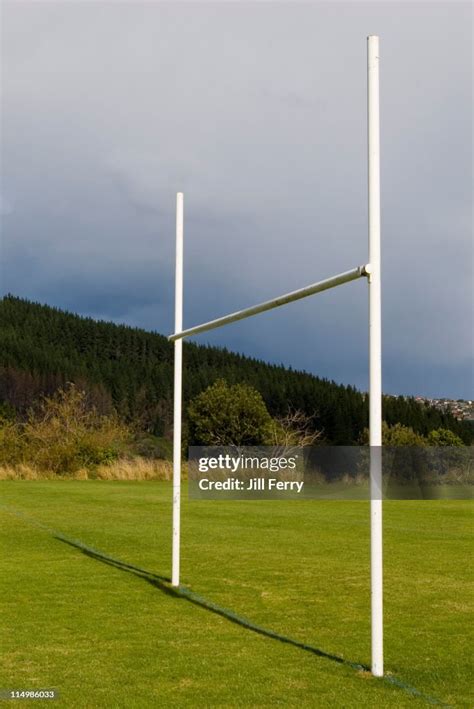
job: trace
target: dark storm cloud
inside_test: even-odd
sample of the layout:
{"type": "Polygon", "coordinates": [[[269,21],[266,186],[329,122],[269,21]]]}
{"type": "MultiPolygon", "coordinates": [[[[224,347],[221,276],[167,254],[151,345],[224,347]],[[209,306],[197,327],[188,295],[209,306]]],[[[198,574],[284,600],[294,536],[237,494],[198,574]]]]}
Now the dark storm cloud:
{"type": "MultiPolygon", "coordinates": [[[[174,207],[176,190],[185,191],[186,323],[191,324],[258,301],[363,263],[366,259],[366,115],[365,36],[371,32],[381,34],[383,254],[384,384],[387,391],[469,396],[471,339],[471,148],[470,5],[461,3],[217,3],[4,3],[3,23],[2,244],[2,289],[84,313],[167,332],[173,327],[174,207]]],[[[361,282],[209,335],[207,340],[363,387],[367,385],[366,285],[361,282]]]]}

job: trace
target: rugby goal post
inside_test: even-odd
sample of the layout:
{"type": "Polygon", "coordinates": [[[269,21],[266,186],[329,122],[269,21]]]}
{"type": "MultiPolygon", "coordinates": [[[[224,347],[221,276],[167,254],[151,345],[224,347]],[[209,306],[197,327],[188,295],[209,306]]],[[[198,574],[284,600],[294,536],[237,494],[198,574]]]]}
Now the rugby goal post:
{"type": "Polygon", "coordinates": [[[380,214],[380,149],[379,106],[379,36],[372,35],[367,38],[367,76],[368,170],[368,213],[369,263],[267,301],[187,329],[183,329],[183,257],[184,197],[182,193],[177,193],[176,214],[175,326],[175,332],[167,338],[174,343],[174,410],[173,457],[172,585],[178,588],[180,581],[180,521],[181,465],[182,384],[182,343],[184,338],[199,334],[267,311],[363,277],[367,278],[369,289],[369,413],[371,568],[371,668],[373,676],[383,676],[383,577],[382,554],[382,476],[381,455],[382,433],[381,340],[380,214]]]}

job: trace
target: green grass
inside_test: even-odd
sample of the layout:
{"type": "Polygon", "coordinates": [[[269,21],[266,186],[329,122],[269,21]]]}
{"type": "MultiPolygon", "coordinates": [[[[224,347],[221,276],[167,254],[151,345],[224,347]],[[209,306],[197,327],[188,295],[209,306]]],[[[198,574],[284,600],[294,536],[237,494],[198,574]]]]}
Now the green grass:
{"type": "MultiPolygon", "coordinates": [[[[265,637],[171,592],[164,586],[94,559],[2,509],[2,559],[1,566],[2,630],[0,688],[58,688],[61,700],[53,706],[80,707],[420,707],[429,705],[426,699],[365,673],[281,641],[265,637]]],[[[370,664],[370,622],[368,502],[358,501],[188,501],[183,499],[182,583],[207,599],[277,633],[355,663],[370,664]]],[[[453,706],[472,707],[469,623],[472,508],[470,501],[386,501],[385,506],[385,651],[387,672],[423,693],[453,706]]],[[[2,505],[10,505],[63,533],[110,555],[162,575],[170,574],[170,483],[66,481],[25,482],[11,481],[1,483],[2,505]]]]}

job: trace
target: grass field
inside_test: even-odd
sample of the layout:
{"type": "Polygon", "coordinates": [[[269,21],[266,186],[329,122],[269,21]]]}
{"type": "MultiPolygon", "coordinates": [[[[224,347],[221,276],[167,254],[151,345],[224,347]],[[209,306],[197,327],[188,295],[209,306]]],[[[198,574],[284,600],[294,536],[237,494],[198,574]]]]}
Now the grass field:
{"type": "Polygon", "coordinates": [[[171,495],[169,482],[7,481],[1,483],[2,559],[1,565],[2,639],[1,689],[57,688],[61,699],[53,707],[422,707],[434,702],[457,707],[473,707],[470,623],[472,502],[466,501],[390,501],[385,503],[385,648],[387,673],[409,687],[374,678],[350,664],[370,664],[369,532],[367,501],[183,501],[182,583],[203,598],[305,647],[259,634],[185,595],[181,597],[158,579],[105,563],[54,537],[53,533],[5,511],[14,508],[67,536],[165,578],[170,575],[171,495]]]}

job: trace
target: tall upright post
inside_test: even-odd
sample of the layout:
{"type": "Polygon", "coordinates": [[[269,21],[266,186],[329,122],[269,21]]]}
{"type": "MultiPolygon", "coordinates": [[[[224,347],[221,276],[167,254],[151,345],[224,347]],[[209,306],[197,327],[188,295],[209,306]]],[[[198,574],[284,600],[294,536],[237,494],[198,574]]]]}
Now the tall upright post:
{"type": "Polygon", "coordinates": [[[372,675],[383,676],[383,556],[382,533],[382,381],[381,362],[381,287],[380,264],[380,137],[379,114],[379,37],[373,35],[368,37],[367,67],[368,71],[368,175],[369,253],[370,270],[369,281],[369,357],[370,361],[369,394],[370,460],[371,522],[371,607],[372,675]]]}
{"type": "MultiPolygon", "coordinates": [[[[173,429],[173,505],[172,528],[172,586],[179,586],[180,572],[180,508],[181,486],[181,436],[182,414],[182,339],[174,342],[174,406],[173,429]]],[[[175,276],[175,332],[182,330],[183,312],[183,242],[184,220],[184,195],[178,192],[176,204],[176,253],[175,276]]]]}

